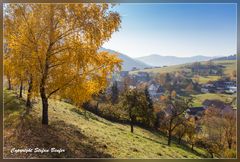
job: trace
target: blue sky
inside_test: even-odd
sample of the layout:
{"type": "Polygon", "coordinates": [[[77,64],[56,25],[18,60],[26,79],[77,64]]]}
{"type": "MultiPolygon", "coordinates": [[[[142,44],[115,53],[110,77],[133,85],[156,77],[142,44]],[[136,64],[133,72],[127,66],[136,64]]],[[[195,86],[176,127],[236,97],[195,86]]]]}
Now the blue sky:
{"type": "Polygon", "coordinates": [[[214,56],[221,56],[235,54],[237,46],[236,8],[236,4],[165,4],[161,3],[149,4],[138,4],[122,3],[115,7],[114,10],[118,11],[122,18],[122,22],[120,30],[112,35],[111,39],[102,46],[126,54],[131,57],[139,57],[154,54],[183,57],[184,56],[193,56],[197,55],[214,56]]]}

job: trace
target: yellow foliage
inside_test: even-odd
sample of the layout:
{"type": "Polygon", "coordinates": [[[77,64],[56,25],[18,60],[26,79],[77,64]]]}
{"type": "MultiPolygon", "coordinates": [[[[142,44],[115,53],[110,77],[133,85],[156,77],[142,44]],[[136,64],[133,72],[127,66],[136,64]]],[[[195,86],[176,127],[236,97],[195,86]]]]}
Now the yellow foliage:
{"type": "Polygon", "coordinates": [[[33,76],[33,94],[45,93],[47,97],[56,95],[73,100],[76,103],[82,103],[90,99],[92,95],[98,92],[106,86],[107,82],[107,77],[113,72],[121,67],[121,61],[118,57],[107,52],[97,52],[103,43],[109,40],[113,32],[117,31],[121,22],[119,13],[110,11],[109,4],[99,4],[84,3],[80,4],[8,4],[5,9],[7,14],[4,15],[4,37],[9,53],[11,59],[4,59],[5,75],[12,75],[12,71],[19,76],[27,80],[30,74],[33,76]]]}

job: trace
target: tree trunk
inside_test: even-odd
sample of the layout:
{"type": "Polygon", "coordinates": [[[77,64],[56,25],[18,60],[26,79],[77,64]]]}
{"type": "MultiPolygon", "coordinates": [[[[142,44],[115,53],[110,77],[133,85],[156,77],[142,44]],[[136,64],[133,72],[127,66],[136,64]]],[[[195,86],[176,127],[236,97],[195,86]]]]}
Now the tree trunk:
{"type": "Polygon", "coordinates": [[[194,149],[194,144],[192,143],[191,148],[192,152],[194,149]]]}
{"type": "Polygon", "coordinates": [[[133,133],[133,124],[131,122],[131,133],[133,133]]]}
{"type": "Polygon", "coordinates": [[[46,94],[45,85],[46,80],[48,71],[48,62],[47,64],[46,62],[45,71],[42,78],[40,88],[40,94],[42,102],[42,124],[44,125],[48,125],[48,99],[46,94]]]}
{"type": "Polygon", "coordinates": [[[181,142],[181,136],[179,136],[178,140],[178,144],[182,143],[181,142]]]}
{"type": "Polygon", "coordinates": [[[168,136],[168,145],[170,146],[171,145],[172,135],[172,122],[173,122],[171,118],[169,125],[168,136]]]}
{"type": "Polygon", "coordinates": [[[95,112],[98,113],[99,101],[98,103],[98,100],[95,108],[95,112]]]}
{"type": "Polygon", "coordinates": [[[50,97],[46,95],[45,84],[46,86],[46,81],[48,77],[49,65],[50,65],[49,58],[50,55],[52,51],[54,32],[54,5],[50,5],[49,24],[50,22],[49,31],[49,35],[48,33],[49,39],[49,45],[46,53],[45,64],[45,65],[41,81],[40,87],[40,91],[42,102],[42,124],[44,125],[48,125],[48,97],[50,97]]]}
{"type": "Polygon", "coordinates": [[[31,104],[32,90],[32,76],[30,76],[29,84],[27,98],[26,104],[27,110],[26,114],[27,113],[28,114],[32,105],[31,104]]]}
{"type": "Polygon", "coordinates": [[[131,128],[131,132],[132,134],[134,130],[133,129],[133,119],[131,117],[131,123],[130,121],[131,128]]]}
{"type": "Polygon", "coordinates": [[[228,141],[228,148],[231,149],[232,147],[232,142],[228,141]]]}
{"type": "Polygon", "coordinates": [[[20,83],[19,98],[22,98],[23,85],[22,79],[20,83]]]}
{"type": "Polygon", "coordinates": [[[45,93],[45,88],[43,88],[40,90],[42,102],[42,124],[44,125],[48,125],[48,100],[45,93]]]}
{"type": "Polygon", "coordinates": [[[11,80],[9,76],[8,79],[8,90],[12,90],[11,80]]]}
{"type": "Polygon", "coordinates": [[[172,135],[172,131],[170,130],[169,129],[168,138],[168,145],[171,146],[172,135]]]}
{"type": "Polygon", "coordinates": [[[88,119],[87,116],[87,112],[85,108],[84,111],[84,116],[87,120],[88,119]]]}
{"type": "Polygon", "coordinates": [[[44,72],[41,80],[40,89],[40,94],[42,102],[42,124],[44,125],[48,125],[48,98],[46,94],[46,91],[45,86],[48,73],[49,64],[47,59],[46,62],[44,72]]]}
{"type": "Polygon", "coordinates": [[[214,156],[212,152],[211,154],[211,158],[214,158],[214,156]]]}

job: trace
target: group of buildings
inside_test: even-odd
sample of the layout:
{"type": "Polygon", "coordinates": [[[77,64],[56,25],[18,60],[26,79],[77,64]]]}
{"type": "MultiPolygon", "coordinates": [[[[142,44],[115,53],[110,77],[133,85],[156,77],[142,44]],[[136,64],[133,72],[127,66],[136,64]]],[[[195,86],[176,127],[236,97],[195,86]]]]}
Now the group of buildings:
{"type": "MultiPolygon", "coordinates": [[[[128,71],[122,71],[119,73],[114,75],[112,79],[117,83],[119,91],[124,90],[125,79],[127,78],[129,79],[128,83],[128,87],[135,88],[141,85],[147,86],[150,95],[153,100],[159,100],[161,95],[164,95],[165,91],[164,87],[158,83],[153,80],[149,74],[150,73],[144,72],[138,72],[130,75],[128,71]]],[[[229,81],[219,80],[213,82],[201,85],[201,93],[224,93],[233,94],[237,92],[236,82],[234,81],[229,81]]],[[[226,103],[219,100],[205,100],[202,104],[202,106],[189,108],[186,113],[186,117],[193,117],[197,119],[201,118],[205,110],[209,107],[216,107],[220,109],[225,111],[228,110],[232,110],[233,108],[231,105],[226,103]]]]}
{"type": "Polygon", "coordinates": [[[117,82],[117,84],[119,91],[123,91],[126,83],[127,82],[128,86],[132,88],[140,87],[142,85],[147,86],[150,95],[153,100],[158,100],[160,97],[165,91],[162,85],[152,80],[148,72],[138,72],[134,74],[129,75],[129,72],[127,71],[120,71],[122,72],[113,75],[112,81],[117,82]],[[129,81],[126,81],[127,80],[129,81]]]}
{"type": "Polygon", "coordinates": [[[222,93],[233,94],[237,92],[237,90],[236,81],[228,81],[218,80],[220,81],[215,81],[211,83],[203,84],[201,88],[201,92],[204,93],[222,93]]]}

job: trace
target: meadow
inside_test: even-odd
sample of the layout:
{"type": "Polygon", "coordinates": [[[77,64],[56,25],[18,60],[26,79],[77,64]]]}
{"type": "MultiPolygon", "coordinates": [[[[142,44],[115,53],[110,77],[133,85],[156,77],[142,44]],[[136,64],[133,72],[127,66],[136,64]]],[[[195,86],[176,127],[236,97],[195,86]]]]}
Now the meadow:
{"type": "Polygon", "coordinates": [[[196,147],[192,152],[188,145],[178,145],[176,141],[174,141],[171,147],[167,145],[167,137],[155,131],[150,131],[136,126],[134,133],[131,133],[129,125],[126,125],[112,122],[97,116],[89,112],[76,107],[72,105],[58,100],[52,99],[50,101],[49,115],[51,118],[49,126],[41,126],[41,102],[37,98],[30,114],[27,118],[22,118],[25,108],[24,102],[22,99],[18,99],[13,91],[4,90],[5,101],[4,118],[4,147],[5,145],[4,156],[8,158],[20,157],[21,158],[52,157],[69,157],[82,158],[86,157],[93,158],[161,158],[202,158],[207,156],[205,151],[196,147]],[[67,149],[65,153],[57,154],[50,154],[46,153],[40,154],[24,154],[18,155],[9,153],[12,147],[18,147],[22,148],[27,147],[50,148],[54,147],[67,149]]]}

